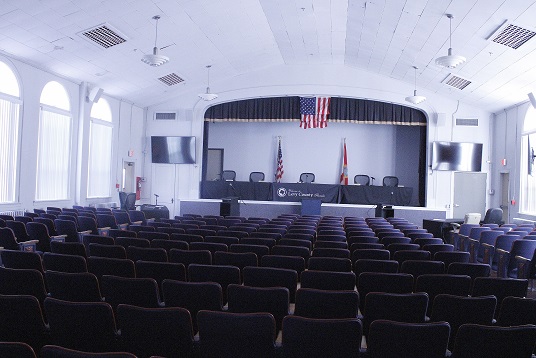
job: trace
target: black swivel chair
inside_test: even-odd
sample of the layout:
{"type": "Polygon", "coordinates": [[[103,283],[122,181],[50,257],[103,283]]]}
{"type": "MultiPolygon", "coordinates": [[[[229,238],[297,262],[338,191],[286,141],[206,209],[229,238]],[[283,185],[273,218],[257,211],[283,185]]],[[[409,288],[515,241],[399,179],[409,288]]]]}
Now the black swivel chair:
{"type": "Polygon", "coordinates": [[[399,181],[398,177],[394,176],[385,176],[383,179],[383,186],[396,187],[398,186],[399,181]]]}
{"type": "Polygon", "coordinates": [[[264,181],[265,177],[265,174],[262,172],[251,172],[249,177],[249,181],[252,182],[257,182],[264,181]]]}
{"type": "Polygon", "coordinates": [[[482,220],[480,224],[496,224],[501,225],[505,222],[502,221],[503,211],[501,208],[491,208],[486,211],[486,213],[484,219],[482,220]]]}
{"type": "Polygon", "coordinates": [[[315,174],[311,173],[301,173],[300,176],[300,180],[298,180],[302,183],[311,183],[315,181],[315,174]]]}
{"type": "Polygon", "coordinates": [[[354,184],[360,185],[364,185],[366,186],[370,185],[370,177],[367,175],[355,175],[354,180],[354,184]]]}
{"type": "Polygon", "coordinates": [[[233,170],[223,170],[222,174],[221,175],[221,179],[224,181],[235,181],[236,176],[236,172],[233,170]]]}
{"type": "Polygon", "coordinates": [[[133,193],[119,192],[119,196],[120,204],[122,210],[135,210],[136,193],[133,193]]]}

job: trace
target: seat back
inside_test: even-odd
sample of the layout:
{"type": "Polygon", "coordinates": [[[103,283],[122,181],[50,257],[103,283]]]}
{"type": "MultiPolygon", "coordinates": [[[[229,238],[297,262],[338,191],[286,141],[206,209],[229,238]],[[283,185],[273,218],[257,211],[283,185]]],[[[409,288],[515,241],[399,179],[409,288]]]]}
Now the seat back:
{"type": "Polygon", "coordinates": [[[384,186],[393,187],[397,187],[399,182],[399,181],[398,177],[394,176],[385,176],[382,181],[383,185],[384,186]]]}
{"type": "Polygon", "coordinates": [[[354,290],[325,290],[301,288],[296,291],[296,299],[294,315],[311,318],[326,319],[349,318],[357,318],[359,302],[359,294],[354,290]]]}
{"type": "Polygon", "coordinates": [[[347,357],[351,358],[360,357],[360,349],[362,338],[362,325],[360,320],[356,318],[336,319],[317,319],[302,317],[295,315],[289,315],[283,319],[282,349],[284,356],[293,357],[347,357]]]}
{"type": "Polygon", "coordinates": [[[326,290],[355,290],[356,276],[354,272],[341,272],[319,271],[308,270],[302,272],[300,276],[301,287],[306,288],[312,288],[326,290]]]}
{"type": "MultiPolygon", "coordinates": [[[[360,297],[365,297],[370,292],[404,293],[412,293],[414,280],[412,274],[398,273],[386,273],[364,272],[359,275],[357,286],[357,290],[359,293],[360,297]]],[[[366,301],[362,299],[360,303],[360,309],[363,314],[365,311],[365,307],[364,302],[366,301]]]]}
{"type": "Polygon", "coordinates": [[[97,278],[94,274],[86,272],[74,273],[69,272],[47,271],[46,270],[45,275],[46,282],[50,297],[62,300],[74,302],[101,302],[102,298],[97,278]]]}
{"type": "Polygon", "coordinates": [[[268,312],[274,316],[276,323],[276,329],[280,330],[282,325],[282,321],[285,316],[289,314],[289,292],[287,288],[283,287],[255,287],[232,284],[228,286],[228,312],[243,313],[268,312]]]}
{"type": "Polygon", "coordinates": [[[446,294],[440,294],[435,297],[433,302],[430,320],[435,322],[444,321],[449,322],[451,329],[451,333],[449,341],[449,347],[452,348],[457,334],[458,329],[462,324],[469,323],[473,323],[487,325],[491,325],[493,320],[494,314],[497,304],[497,298],[494,296],[468,297],[458,296],[446,294]]]}
{"type": "Polygon", "coordinates": [[[315,174],[313,173],[301,173],[299,179],[300,182],[305,183],[311,183],[315,181],[315,174]]]}
{"type": "Polygon", "coordinates": [[[368,186],[370,183],[370,177],[367,175],[355,175],[354,178],[354,184],[368,186]]]}
{"type": "Polygon", "coordinates": [[[230,284],[241,284],[240,269],[234,266],[218,265],[208,265],[190,264],[188,267],[188,277],[190,282],[217,282],[222,286],[223,299],[224,305],[227,301],[227,286],[230,284]]]}
{"type": "Polygon", "coordinates": [[[221,175],[221,179],[225,181],[234,181],[236,177],[236,172],[233,170],[223,170],[221,175]]]}
{"type": "Polygon", "coordinates": [[[64,272],[87,272],[87,267],[86,260],[83,256],[73,255],[60,254],[49,252],[45,252],[43,255],[43,265],[45,270],[50,270],[64,272]]]}
{"type": "Polygon", "coordinates": [[[152,308],[156,308],[160,307],[160,300],[158,284],[153,278],[130,278],[107,275],[103,275],[101,279],[100,285],[105,301],[111,305],[114,310],[116,309],[118,304],[129,304],[142,307],[152,308]]]}
{"type": "MultiPolygon", "coordinates": [[[[3,227],[5,228],[0,228],[0,246],[7,250],[19,250],[19,244],[17,243],[15,235],[12,229],[8,227],[3,227]]],[[[12,221],[8,221],[8,223],[14,222],[12,221]]],[[[25,224],[19,223],[23,225],[25,224]]]]}
{"type": "Polygon", "coordinates": [[[265,174],[262,172],[251,172],[249,177],[249,181],[252,182],[257,182],[264,181],[265,177],[265,174]]]}
{"type": "Polygon", "coordinates": [[[88,352],[103,352],[116,350],[116,336],[117,332],[112,308],[108,303],[102,302],[69,302],[48,297],[45,300],[44,307],[50,328],[51,342],[62,347],[80,350],[88,352]],[[91,339],[81,339],[81,337],[91,337],[91,339]]]}
{"type": "Polygon", "coordinates": [[[376,320],[370,324],[367,340],[367,350],[368,356],[372,358],[391,357],[436,358],[444,358],[446,354],[450,330],[447,322],[421,323],[408,323],[385,320],[376,320]]]}
{"type": "Polygon", "coordinates": [[[486,224],[490,224],[491,223],[500,225],[502,224],[503,210],[500,208],[491,208],[486,211],[486,213],[484,219],[483,218],[482,223],[486,224]]]}
{"type": "Polygon", "coordinates": [[[199,338],[200,348],[202,356],[235,357],[272,357],[275,353],[275,337],[276,327],[274,317],[269,313],[237,313],[208,311],[204,310],[199,312],[197,316],[199,332],[199,338]]]}
{"type": "Polygon", "coordinates": [[[177,307],[155,308],[147,308],[124,304],[120,304],[117,308],[117,323],[118,327],[121,331],[120,346],[122,350],[131,352],[140,357],[158,356],[167,357],[184,357],[189,355],[193,345],[193,334],[192,323],[190,313],[186,309],[177,307]]]}

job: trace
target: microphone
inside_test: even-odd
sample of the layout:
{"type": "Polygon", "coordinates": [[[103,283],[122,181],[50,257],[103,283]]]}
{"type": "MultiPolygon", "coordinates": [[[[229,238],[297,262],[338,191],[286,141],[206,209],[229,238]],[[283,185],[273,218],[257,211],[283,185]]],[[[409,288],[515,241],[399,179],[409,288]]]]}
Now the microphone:
{"type": "Polygon", "coordinates": [[[155,205],[158,205],[158,199],[159,195],[158,194],[154,194],[155,198],[155,205]]]}
{"type": "Polygon", "coordinates": [[[239,196],[237,193],[236,189],[235,188],[231,182],[229,182],[229,186],[232,190],[232,191],[235,196],[239,196]]]}
{"type": "Polygon", "coordinates": [[[154,194],[154,195],[157,199],[159,196],[158,194],[154,194]]]}

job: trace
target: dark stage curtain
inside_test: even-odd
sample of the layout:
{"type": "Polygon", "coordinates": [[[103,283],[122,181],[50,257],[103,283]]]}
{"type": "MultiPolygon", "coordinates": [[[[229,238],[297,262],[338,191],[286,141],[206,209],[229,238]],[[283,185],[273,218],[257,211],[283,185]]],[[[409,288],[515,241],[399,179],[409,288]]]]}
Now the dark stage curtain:
{"type": "MultiPolygon", "coordinates": [[[[331,97],[329,121],[365,124],[381,124],[426,126],[426,115],[420,110],[400,105],[370,100],[347,98],[331,97]]],[[[211,122],[222,122],[226,121],[237,122],[271,122],[300,121],[300,105],[298,96],[278,97],[250,99],[218,104],[207,109],[204,120],[211,122]]]]}

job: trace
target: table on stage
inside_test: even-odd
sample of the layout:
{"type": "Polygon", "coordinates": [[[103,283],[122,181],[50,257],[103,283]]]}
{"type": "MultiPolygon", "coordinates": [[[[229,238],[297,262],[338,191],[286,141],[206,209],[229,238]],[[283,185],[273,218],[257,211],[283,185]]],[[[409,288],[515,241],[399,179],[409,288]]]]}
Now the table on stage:
{"type": "Polygon", "coordinates": [[[201,199],[221,199],[227,197],[237,197],[241,200],[280,201],[298,202],[304,199],[319,199],[326,203],[361,204],[383,204],[403,206],[410,205],[413,189],[408,187],[393,187],[327,184],[304,183],[280,183],[258,182],[228,181],[202,181],[201,186],[201,199]]]}

